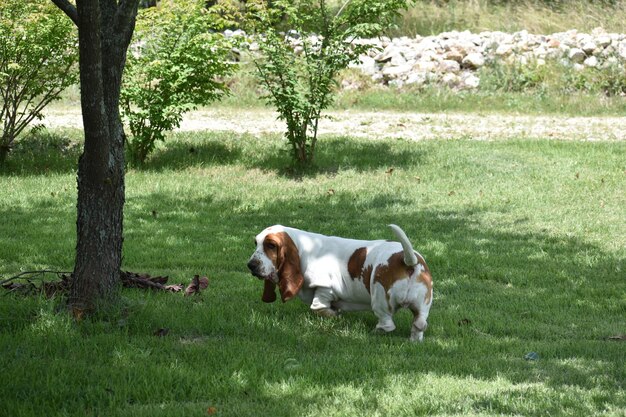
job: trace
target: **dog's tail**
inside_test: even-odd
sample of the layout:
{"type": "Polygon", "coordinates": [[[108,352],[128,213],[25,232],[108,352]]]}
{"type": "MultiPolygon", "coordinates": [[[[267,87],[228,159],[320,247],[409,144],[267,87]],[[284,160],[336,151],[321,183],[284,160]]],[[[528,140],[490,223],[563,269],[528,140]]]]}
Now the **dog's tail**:
{"type": "Polygon", "coordinates": [[[417,265],[418,261],[417,257],[414,251],[411,243],[408,238],[404,232],[399,226],[390,223],[390,227],[399,240],[403,248],[404,254],[404,261],[407,266],[413,266],[417,265]]]}

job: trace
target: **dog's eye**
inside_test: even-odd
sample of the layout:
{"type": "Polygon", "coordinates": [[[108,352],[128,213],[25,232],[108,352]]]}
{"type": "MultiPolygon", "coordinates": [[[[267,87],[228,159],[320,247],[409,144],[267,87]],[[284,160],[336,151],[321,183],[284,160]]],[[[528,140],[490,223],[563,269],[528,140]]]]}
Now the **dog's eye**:
{"type": "Polygon", "coordinates": [[[276,249],[276,245],[272,242],[267,242],[266,241],[265,246],[268,250],[274,250],[276,249]]]}

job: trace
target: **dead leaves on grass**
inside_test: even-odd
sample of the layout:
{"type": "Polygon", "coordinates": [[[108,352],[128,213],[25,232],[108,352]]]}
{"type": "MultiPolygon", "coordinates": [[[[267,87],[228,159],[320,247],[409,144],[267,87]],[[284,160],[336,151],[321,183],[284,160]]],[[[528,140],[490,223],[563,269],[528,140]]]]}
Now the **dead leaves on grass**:
{"type": "MultiPolygon", "coordinates": [[[[28,273],[26,278],[22,278],[26,274],[20,274],[4,281],[1,285],[6,291],[26,296],[41,294],[47,298],[51,298],[57,295],[65,295],[69,293],[71,284],[72,274],[67,272],[43,271],[34,271],[28,273]],[[40,277],[49,272],[57,274],[58,280],[45,281],[40,277]],[[14,282],[13,279],[21,278],[24,282],[14,282]],[[41,282],[36,283],[35,277],[41,282]]],[[[120,275],[122,286],[126,288],[134,288],[173,292],[182,292],[185,287],[184,296],[199,294],[208,287],[208,278],[204,276],[195,275],[186,287],[182,284],[167,284],[169,276],[154,276],[126,271],[121,271],[120,275]]]]}
{"type": "Polygon", "coordinates": [[[58,294],[64,294],[68,292],[70,287],[71,274],[63,272],[49,271],[30,271],[5,280],[2,284],[2,286],[5,290],[26,296],[38,294],[43,294],[46,298],[50,298],[58,294]],[[35,284],[35,278],[43,277],[45,273],[55,273],[59,279],[52,281],[44,281],[42,280],[39,286],[35,284]],[[26,282],[13,282],[12,280],[18,277],[26,282]],[[25,275],[29,275],[25,278],[20,277],[25,275]]]}
{"type": "Polygon", "coordinates": [[[126,271],[122,271],[121,276],[122,285],[127,288],[153,289],[174,292],[180,292],[183,288],[183,284],[166,285],[169,278],[168,276],[157,276],[153,277],[148,274],[140,274],[126,271]]]}
{"type": "Polygon", "coordinates": [[[200,296],[200,292],[208,287],[208,278],[205,276],[199,278],[199,275],[195,275],[191,282],[185,290],[184,296],[189,296],[195,294],[200,296]]]}

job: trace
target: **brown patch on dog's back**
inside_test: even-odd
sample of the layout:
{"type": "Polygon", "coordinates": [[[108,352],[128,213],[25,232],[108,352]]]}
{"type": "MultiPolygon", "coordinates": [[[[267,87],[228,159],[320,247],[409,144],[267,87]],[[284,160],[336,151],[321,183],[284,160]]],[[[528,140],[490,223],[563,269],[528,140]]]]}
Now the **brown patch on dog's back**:
{"type": "Polygon", "coordinates": [[[350,257],[348,263],[348,271],[352,279],[358,279],[362,280],[369,294],[370,291],[370,281],[372,269],[372,266],[368,266],[367,268],[364,268],[364,265],[367,253],[367,250],[364,246],[354,251],[354,252],[350,257]]]}
{"type": "Polygon", "coordinates": [[[361,277],[364,284],[368,293],[371,293],[370,288],[371,277],[373,269],[372,265],[368,265],[367,267],[363,269],[361,277]]]}
{"type": "Polygon", "coordinates": [[[380,283],[388,294],[389,290],[396,281],[409,277],[414,271],[414,267],[409,267],[404,264],[404,253],[401,251],[390,256],[386,265],[380,265],[376,270],[374,278],[374,282],[380,283]]]}
{"type": "Polygon", "coordinates": [[[361,274],[366,257],[367,251],[365,247],[362,247],[354,251],[354,252],[350,257],[348,263],[348,271],[351,278],[355,279],[361,276],[361,274]]]}

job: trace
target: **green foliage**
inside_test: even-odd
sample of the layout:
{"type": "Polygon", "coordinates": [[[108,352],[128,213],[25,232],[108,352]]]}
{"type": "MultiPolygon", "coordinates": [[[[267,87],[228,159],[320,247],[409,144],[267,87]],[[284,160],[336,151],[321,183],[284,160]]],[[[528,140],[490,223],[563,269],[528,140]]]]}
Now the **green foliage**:
{"type": "Polygon", "coordinates": [[[220,0],[215,2],[215,4],[208,8],[208,13],[211,15],[213,23],[216,29],[221,30],[236,28],[239,28],[245,20],[245,6],[241,1],[235,0],[220,0]]]}
{"type": "Polygon", "coordinates": [[[563,72],[563,83],[568,87],[565,92],[578,91],[582,91],[594,93],[600,93],[609,96],[621,96],[626,95],[626,69],[623,64],[617,61],[607,63],[604,67],[598,68],[585,68],[581,70],[576,70],[570,69],[563,72]]]}
{"type": "Polygon", "coordinates": [[[0,164],[4,161],[18,135],[35,119],[41,118],[41,113],[45,106],[57,98],[63,89],[77,81],[77,73],[74,67],[78,57],[77,41],[72,23],[60,10],[50,2],[44,2],[36,0],[2,0],[0,6],[0,164]]]}
{"type": "Polygon", "coordinates": [[[546,64],[540,64],[535,60],[525,63],[517,62],[506,62],[500,59],[496,59],[489,62],[480,70],[481,89],[489,91],[521,92],[541,86],[546,79],[548,71],[546,64]]]}
{"type": "Polygon", "coordinates": [[[179,126],[184,113],[201,105],[206,105],[227,93],[227,88],[219,78],[233,73],[234,65],[226,60],[233,46],[222,34],[211,32],[212,26],[211,18],[200,2],[191,0],[182,2],[163,2],[157,7],[140,11],[138,18],[133,47],[129,50],[120,102],[122,113],[129,125],[132,136],[127,143],[131,159],[135,163],[143,163],[158,141],[164,141],[165,133],[179,126]]]}
{"type": "Polygon", "coordinates": [[[491,92],[520,93],[529,93],[538,92],[542,94],[570,94],[574,92],[580,92],[610,96],[623,96],[626,92],[626,70],[620,60],[608,61],[599,67],[587,67],[564,65],[554,60],[549,60],[545,62],[531,61],[526,63],[514,62],[508,62],[497,59],[488,63],[480,70],[481,90],[491,92]]]}
{"type": "Polygon", "coordinates": [[[324,0],[312,1],[273,1],[270,6],[266,2],[252,4],[250,13],[262,57],[254,58],[260,80],[268,90],[266,100],[276,108],[280,118],[287,123],[286,138],[290,143],[295,162],[308,165],[313,162],[321,112],[332,103],[334,80],[338,72],[357,60],[360,54],[373,46],[365,42],[351,43],[356,39],[376,36],[389,26],[400,10],[406,7],[406,0],[396,0],[383,2],[367,0],[345,1],[340,7],[328,5],[324,0]]]}

